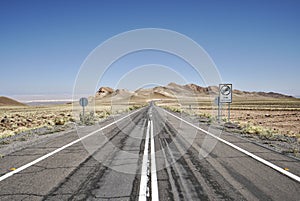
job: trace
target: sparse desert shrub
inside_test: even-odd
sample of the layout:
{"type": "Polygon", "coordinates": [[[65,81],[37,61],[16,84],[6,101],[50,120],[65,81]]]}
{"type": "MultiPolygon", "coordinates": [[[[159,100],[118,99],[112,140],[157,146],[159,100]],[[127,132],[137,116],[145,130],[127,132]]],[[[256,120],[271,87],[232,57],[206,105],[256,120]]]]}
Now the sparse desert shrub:
{"type": "Polygon", "coordinates": [[[291,154],[298,155],[299,153],[299,149],[295,148],[292,148],[282,151],[283,154],[291,154]]]}
{"type": "Polygon", "coordinates": [[[249,125],[245,125],[247,126],[243,128],[243,132],[247,134],[260,134],[262,131],[261,127],[256,126],[248,124],[249,125]]]}
{"type": "Polygon", "coordinates": [[[75,122],[76,121],[73,117],[69,117],[69,121],[71,122],[75,122]]]}
{"type": "Polygon", "coordinates": [[[261,126],[257,126],[249,124],[248,124],[244,127],[243,128],[242,132],[248,134],[253,134],[258,136],[259,138],[264,139],[274,139],[276,137],[274,131],[268,128],[265,128],[261,126]]]}
{"type": "Polygon", "coordinates": [[[222,120],[224,122],[228,122],[228,118],[227,117],[223,117],[222,120]]]}
{"type": "Polygon", "coordinates": [[[16,134],[12,131],[10,130],[6,130],[0,134],[0,139],[10,137],[15,135],[16,134]]]}
{"type": "Polygon", "coordinates": [[[201,113],[199,114],[200,118],[206,118],[207,119],[207,123],[214,123],[218,121],[218,120],[217,116],[215,116],[209,113],[201,113]]]}
{"type": "Polygon", "coordinates": [[[29,128],[25,127],[20,127],[18,128],[14,131],[15,133],[16,134],[29,130],[29,128]]]}
{"type": "Polygon", "coordinates": [[[100,119],[105,118],[106,118],[111,115],[111,111],[107,110],[103,110],[101,111],[97,111],[95,117],[96,118],[100,119]]]}
{"type": "Polygon", "coordinates": [[[143,106],[138,105],[134,105],[129,107],[129,111],[135,110],[141,108],[143,106]]]}
{"type": "Polygon", "coordinates": [[[85,113],[84,117],[81,112],[80,117],[80,122],[86,125],[94,125],[96,120],[95,117],[94,112],[90,112],[88,113],[89,112],[85,113]]]}
{"type": "Polygon", "coordinates": [[[182,113],[182,109],[177,107],[172,107],[168,106],[164,109],[170,110],[170,111],[178,113],[182,113]]]}
{"type": "Polygon", "coordinates": [[[172,110],[173,112],[182,113],[182,109],[178,108],[175,108],[172,110]]]}
{"type": "Polygon", "coordinates": [[[108,110],[104,110],[105,117],[106,119],[106,117],[111,115],[111,111],[108,110]]]}
{"type": "Polygon", "coordinates": [[[212,118],[212,115],[208,113],[202,113],[198,115],[201,117],[208,118],[212,118]]]}
{"type": "Polygon", "coordinates": [[[0,142],[0,145],[5,145],[10,144],[10,141],[8,140],[4,140],[0,142]]]}
{"type": "Polygon", "coordinates": [[[65,119],[61,117],[57,117],[57,119],[56,117],[54,121],[55,125],[64,125],[66,123],[65,119]]]}
{"type": "Polygon", "coordinates": [[[47,125],[52,126],[56,125],[54,124],[56,123],[51,120],[48,120],[47,123],[47,125]]]}

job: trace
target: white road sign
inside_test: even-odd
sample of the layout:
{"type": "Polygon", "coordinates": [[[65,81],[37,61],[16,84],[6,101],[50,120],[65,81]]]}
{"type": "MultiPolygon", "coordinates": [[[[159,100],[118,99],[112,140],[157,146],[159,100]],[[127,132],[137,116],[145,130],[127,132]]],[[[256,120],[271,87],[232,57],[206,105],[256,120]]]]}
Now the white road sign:
{"type": "Polygon", "coordinates": [[[219,87],[219,91],[220,103],[231,103],[232,101],[232,84],[220,84],[219,87]]]}

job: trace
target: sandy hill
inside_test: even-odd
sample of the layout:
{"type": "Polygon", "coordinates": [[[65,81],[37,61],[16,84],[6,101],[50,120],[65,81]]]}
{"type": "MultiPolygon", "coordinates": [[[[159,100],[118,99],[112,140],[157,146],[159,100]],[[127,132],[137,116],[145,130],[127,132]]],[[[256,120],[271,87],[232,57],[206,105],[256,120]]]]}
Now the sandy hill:
{"type": "MultiPolygon", "coordinates": [[[[144,89],[142,88],[132,92],[125,89],[119,89],[115,90],[111,88],[107,87],[101,87],[98,91],[96,95],[96,100],[108,101],[113,100],[136,100],[145,101],[153,99],[166,99],[173,100],[178,98],[182,98],[186,99],[191,98],[209,98],[210,96],[214,96],[218,95],[219,91],[218,87],[214,86],[204,87],[193,84],[180,85],[175,83],[170,83],[165,86],[156,86],[158,87],[144,89]]],[[[240,98],[292,98],[294,97],[272,92],[250,92],[238,90],[235,89],[233,92],[233,97],[240,98]]]]}
{"type": "Polygon", "coordinates": [[[26,104],[24,104],[10,98],[2,96],[0,96],[0,106],[26,106],[26,104]]]}

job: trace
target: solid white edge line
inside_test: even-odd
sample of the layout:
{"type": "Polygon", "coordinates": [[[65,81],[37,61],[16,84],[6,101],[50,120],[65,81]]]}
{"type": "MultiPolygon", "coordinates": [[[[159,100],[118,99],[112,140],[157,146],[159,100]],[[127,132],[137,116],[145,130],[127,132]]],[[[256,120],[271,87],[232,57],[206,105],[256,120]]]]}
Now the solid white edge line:
{"type": "Polygon", "coordinates": [[[0,177],[0,182],[17,173],[22,171],[31,166],[53,155],[77,143],[82,140],[91,136],[98,132],[107,128],[118,122],[119,122],[128,117],[136,113],[142,109],[144,108],[142,108],[140,109],[135,111],[113,122],[91,133],[84,136],[59,148],[45,155],[38,158],[33,161],[22,166],[18,168],[17,169],[7,173],[0,177]]]}
{"type": "Polygon", "coordinates": [[[150,121],[148,121],[147,129],[146,134],[144,150],[143,157],[142,165],[141,176],[140,184],[139,197],[139,201],[146,201],[147,199],[147,188],[148,178],[147,174],[148,164],[148,157],[149,141],[149,137],[150,121]]]}
{"type": "Polygon", "coordinates": [[[156,164],[155,153],[154,135],[153,132],[153,120],[150,120],[150,124],[151,142],[151,194],[152,201],[159,201],[158,187],[157,178],[156,164]]]}
{"type": "Polygon", "coordinates": [[[193,124],[171,113],[164,109],[162,110],[166,111],[169,114],[176,118],[193,127],[207,134],[216,139],[233,148],[245,154],[262,163],[285,175],[294,180],[298,182],[300,182],[300,177],[292,173],[287,171],[280,167],[264,159],[249,152],[227,141],[217,136],[216,136],[201,128],[196,126],[193,124]]]}

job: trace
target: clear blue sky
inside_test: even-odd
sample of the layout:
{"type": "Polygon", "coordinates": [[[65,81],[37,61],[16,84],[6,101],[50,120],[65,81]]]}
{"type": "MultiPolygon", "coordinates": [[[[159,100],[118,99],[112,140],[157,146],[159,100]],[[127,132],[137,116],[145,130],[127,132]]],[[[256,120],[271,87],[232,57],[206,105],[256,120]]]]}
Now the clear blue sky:
{"type": "MultiPolygon", "coordinates": [[[[37,94],[53,94],[72,93],[74,82],[80,66],[88,54],[96,47],[109,38],[122,32],[140,28],[159,28],[170,29],[186,35],[201,45],[213,59],[221,74],[223,81],[233,83],[235,88],[253,91],[271,91],[300,96],[300,1],[276,1],[269,0],[253,1],[153,1],[118,1],[114,0],[98,1],[60,1],[56,0],[42,1],[30,1],[0,0],[0,95],[37,94]]],[[[202,83],[195,80],[191,78],[191,82],[202,83]]]]}

